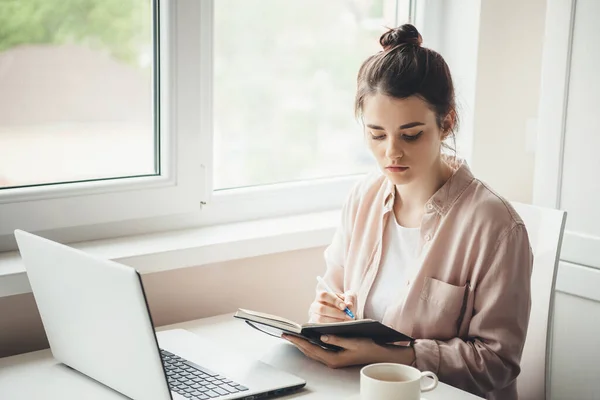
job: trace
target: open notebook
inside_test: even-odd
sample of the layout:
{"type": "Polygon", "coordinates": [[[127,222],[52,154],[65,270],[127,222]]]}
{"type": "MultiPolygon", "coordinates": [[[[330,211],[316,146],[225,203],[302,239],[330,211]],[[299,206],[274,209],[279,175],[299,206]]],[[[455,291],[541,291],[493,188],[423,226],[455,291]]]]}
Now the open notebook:
{"type": "Polygon", "coordinates": [[[397,331],[377,321],[369,319],[355,320],[333,323],[313,323],[299,324],[284,318],[264,313],[239,308],[234,317],[244,320],[253,327],[265,333],[279,337],[284,333],[305,338],[311,342],[325,348],[332,350],[340,350],[338,346],[331,345],[323,342],[319,339],[321,335],[327,334],[351,338],[370,338],[377,343],[386,344],[400,342],[408,344],[412,342],[413,338],[397,331]]]}

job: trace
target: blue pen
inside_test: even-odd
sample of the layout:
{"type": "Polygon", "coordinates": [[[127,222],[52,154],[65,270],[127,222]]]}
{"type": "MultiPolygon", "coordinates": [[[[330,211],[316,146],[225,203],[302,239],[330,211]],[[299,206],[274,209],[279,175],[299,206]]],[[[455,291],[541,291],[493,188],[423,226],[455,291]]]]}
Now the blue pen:
{"type": "MultiPolygon", "coordinates": [[[[339,298],[339,297],[327,284],[320,276],[317,276],[317,281],[323,285],[327,291],[328,292],[334,295],[339,298]]],[[[344,311],[347,315],[353,319],[355,319],[355,317],[351,310],[347,307],[346,307],[344,311]]]]}

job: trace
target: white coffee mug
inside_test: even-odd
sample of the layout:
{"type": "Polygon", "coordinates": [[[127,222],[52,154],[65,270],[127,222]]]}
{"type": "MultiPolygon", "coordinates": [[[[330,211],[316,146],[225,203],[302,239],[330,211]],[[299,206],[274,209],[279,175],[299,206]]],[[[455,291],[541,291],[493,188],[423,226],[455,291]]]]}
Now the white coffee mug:
{"type": "Polygon", "coordinates": [[[360,372],[360,400],[421,400],[420,393],[430,391],[436,388],[438,384],[438,377],[432,372],[421,372],[417,369],[406,365],[390,363],[378,363],[363,367],[360,372]],[[425,376],[434,379],[431,383],[424,387],[421,386],[422,380],[425,376]]]}

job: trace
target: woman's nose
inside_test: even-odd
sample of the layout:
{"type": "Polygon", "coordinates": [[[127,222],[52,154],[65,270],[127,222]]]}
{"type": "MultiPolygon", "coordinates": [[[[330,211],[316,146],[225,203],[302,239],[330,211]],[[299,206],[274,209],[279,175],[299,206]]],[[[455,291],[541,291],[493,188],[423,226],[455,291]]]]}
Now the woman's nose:
{"type": "Polygon", "coordinates": [[[390,139],[387,144],[386,150],[386,154],[387,158],[392,159],[394,159],[401,158],[404,154],[401,144],[399,139],[394,138],[390,138],[390,139]]]}

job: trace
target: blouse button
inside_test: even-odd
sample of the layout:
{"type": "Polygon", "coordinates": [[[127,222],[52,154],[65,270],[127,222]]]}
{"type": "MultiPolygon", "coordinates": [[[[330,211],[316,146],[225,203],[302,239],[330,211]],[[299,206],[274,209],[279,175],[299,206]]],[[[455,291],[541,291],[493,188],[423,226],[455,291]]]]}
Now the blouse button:
{"type": "Polygon", "coordinates": [[[433,205],[430,203],[428,203],[426,207],[428,208],[426,209],[430,211],[433,210],[433,205]]]}
{"type": "Polygon", "coordinates": [[[430,241],[431,240],[431,236],[428,234],[427,235],[426,234],[424,238],[426,241],[430,241]]]}

